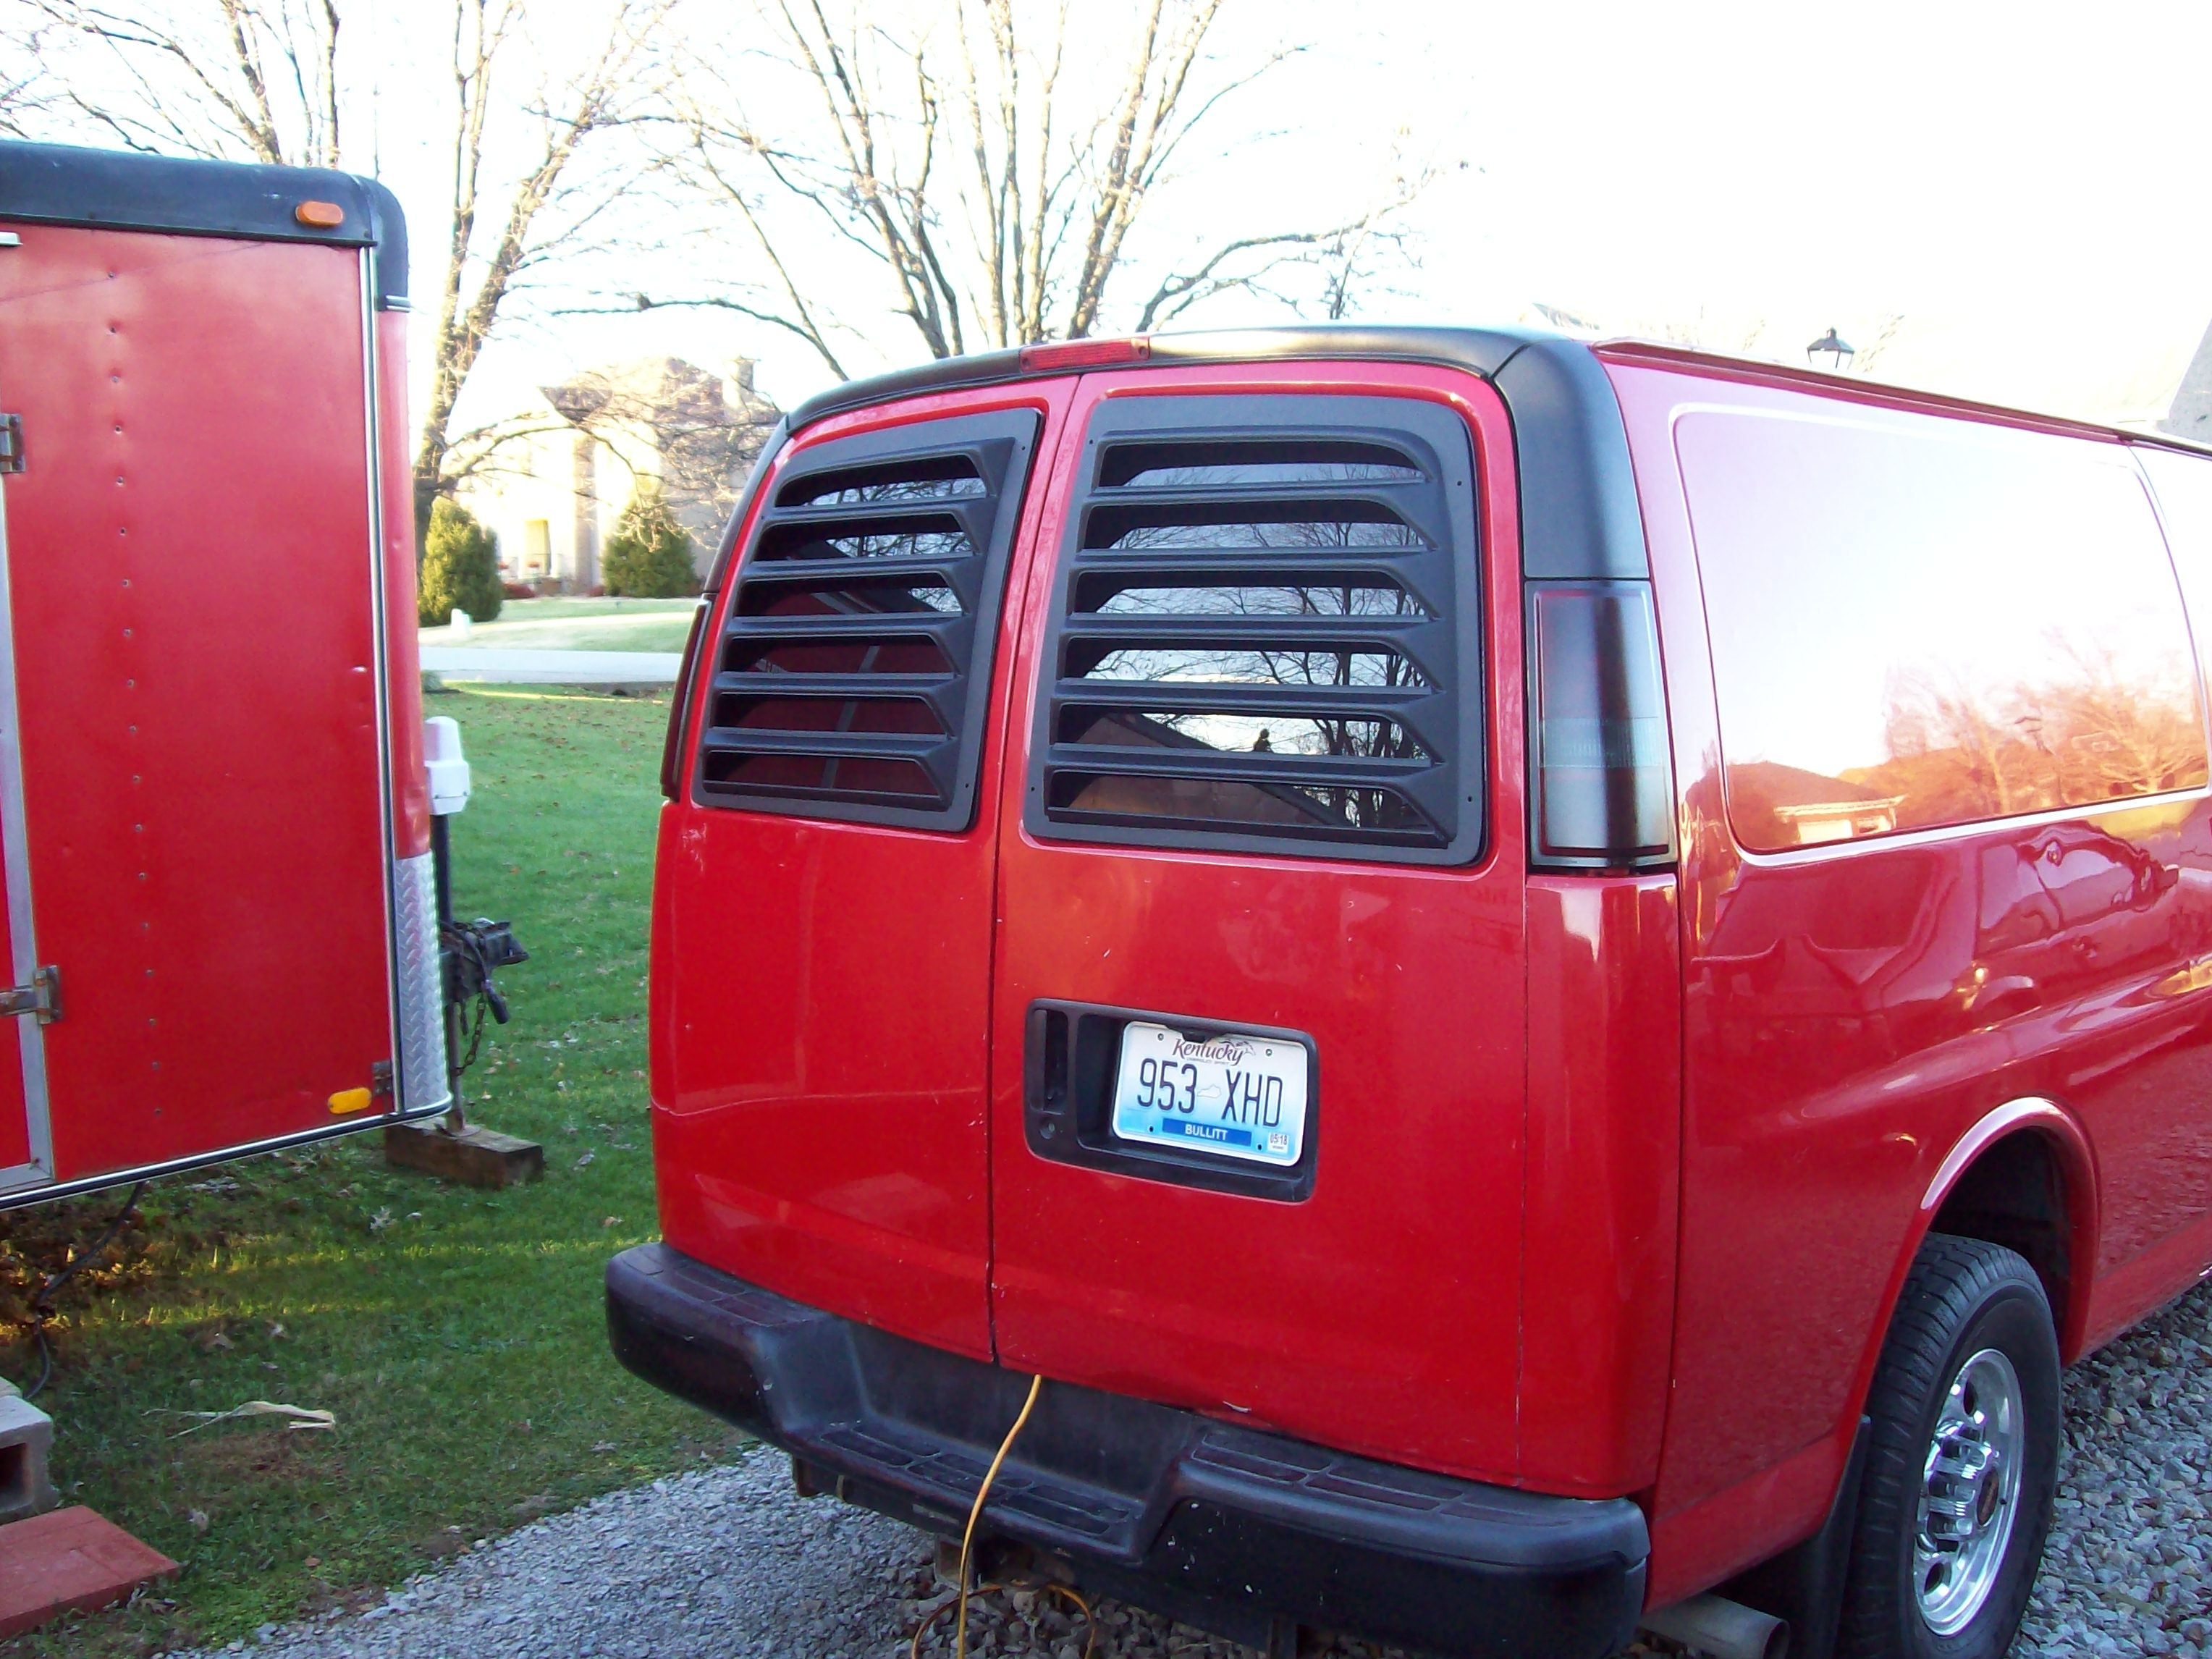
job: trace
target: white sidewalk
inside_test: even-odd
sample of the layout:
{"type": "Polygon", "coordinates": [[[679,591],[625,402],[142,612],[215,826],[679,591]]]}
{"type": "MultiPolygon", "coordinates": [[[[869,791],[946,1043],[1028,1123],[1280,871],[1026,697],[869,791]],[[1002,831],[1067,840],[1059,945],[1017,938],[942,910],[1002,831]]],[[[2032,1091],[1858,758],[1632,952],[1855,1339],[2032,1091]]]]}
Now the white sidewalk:
{"type": "Polygon", "coordinates": [[[426,647],[421,652],[421,667],[447,683],[530,684],[672,684],[680,666],[681,653],[520,649],[491,647],[426,647]]]}

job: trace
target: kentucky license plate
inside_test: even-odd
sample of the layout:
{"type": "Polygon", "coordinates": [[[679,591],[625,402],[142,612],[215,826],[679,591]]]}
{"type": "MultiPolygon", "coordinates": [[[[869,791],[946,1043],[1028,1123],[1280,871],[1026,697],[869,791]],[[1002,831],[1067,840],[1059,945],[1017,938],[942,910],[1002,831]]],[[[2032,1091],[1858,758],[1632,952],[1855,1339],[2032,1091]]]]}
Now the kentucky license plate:
{"type": "Polygon", "coordinates": [[[1309,1101],[1309,1055],[1304,1045],[1288,1039],[1231,1033],[1195,1039],[1159,1024],[1132,1021],[1124,1030],[1111,1126],[1119,1139],[1217,1154],[1281,1167],[1297,1164],[1303,1149],[1309,1101]]]}

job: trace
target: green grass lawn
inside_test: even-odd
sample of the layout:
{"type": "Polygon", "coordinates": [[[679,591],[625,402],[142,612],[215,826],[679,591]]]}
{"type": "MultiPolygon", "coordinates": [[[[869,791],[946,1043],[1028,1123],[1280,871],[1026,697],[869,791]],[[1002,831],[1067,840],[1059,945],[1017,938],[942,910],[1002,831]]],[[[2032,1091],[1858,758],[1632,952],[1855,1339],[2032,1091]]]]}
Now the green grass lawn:
{"type": "Polygon", "coordinates": [[[451,626],[421,629],[419,639],[424,646],[552,649],[677,652],[684,647],[696,601],[688,599],[551,598],[507,601],[496,621],[473,625],[467,641],[457,638],[451,626]]]}
{"type": "MultiPolygon", "coordinates": [[[[87,1504],[185,1565],[182,1576],[151,1601],[0,1645],[9,1656],[148,1653],[185,1639],[222,1643],[304,1612],[364,1598],[478,1537],[729,1449],[734,1437],[622,1371],[606,1352],[599,1273],[611,1254],[656,1234],[647,1119],[645,980],[657,764],[665,701],[486,689],[431,700],[462,722],[477,793],[453,829],[458,910],[511,918],[534,959],[505,975],[515,1018],[489,1038],[467,1082],[478,1121],[544,1143],[544,1182],[492,1194],[386,1170],[374,1138],[170,1178],[150,1188],[119,1266],[64,1292],[58,1372],[40,1403],[58,1421],[54,1473],[67,1501],[87,1504]],[[183,1412],[225,1409],[255,1398],[334,1411],[335,1432],[289,1432],[267,1421],[219,1425],[185,1435],[183,1412]]],[[[112,1196],[0,1216],[0,1311],[61,1237],[94,1233],[118,1201],[112,1196]]],[[[31,1353],[0,1326],[0,1374],[28,1380],[31,1353]]]]}

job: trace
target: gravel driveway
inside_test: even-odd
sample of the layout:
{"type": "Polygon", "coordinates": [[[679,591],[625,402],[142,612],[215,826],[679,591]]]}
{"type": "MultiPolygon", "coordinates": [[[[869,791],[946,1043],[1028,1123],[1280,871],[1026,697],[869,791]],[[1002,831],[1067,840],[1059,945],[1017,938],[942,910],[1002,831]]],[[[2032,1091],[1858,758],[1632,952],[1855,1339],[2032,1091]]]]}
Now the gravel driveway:
{"type": "MultiPolygon", "coordinates": [[[[916,1534],[867,1513],[793,1493],[785,1458],[763,1450],[729,1466],[632,1490],[473,1548],[441,1570],[416,1577],[368,1612],[263,1631],[256,1652],[287,1659],[887,1659],[907,1653],[906,1636],[938,1600],[928,1547],[916,1534]]],[[[2067,1455],[2047,1564],[2015,1656],[2212,1655],[2212,1583],[2207,1578],[2212,1442],[2207,1364],[2212,1358],[2212,1286],[2205,1286],[2069,1375],[2067,1455]]],[[[1081,1632],[1050,1605],[989,1597],[971,1609],[971,1654],[1079,1659],[1081,1632]]],[[[1098,1659],[1235,1659],[1245,1651],[1110,1603],[1102,1608],[1098,1659]]],[[[1379,1656],[1365,1644],[1340,1644],[1333,1655],[1379,1656]]]]}

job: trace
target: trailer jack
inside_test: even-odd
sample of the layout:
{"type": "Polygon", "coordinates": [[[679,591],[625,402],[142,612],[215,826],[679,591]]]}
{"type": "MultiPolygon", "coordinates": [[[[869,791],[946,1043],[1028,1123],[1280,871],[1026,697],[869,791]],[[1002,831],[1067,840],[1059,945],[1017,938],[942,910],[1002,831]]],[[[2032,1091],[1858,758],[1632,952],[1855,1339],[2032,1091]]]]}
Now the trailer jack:
{"type": "Polygon", "coordinates": [[[480,918],[466,924],[454,921],[452,907],[448,820],[465,805],[469,785],[456,722],[442,717],[426,721],[425,748],[432,793],[431,844],[445,989],[445,1031],[450,1107],[439,1121],[390,1125],[386,1130],[385,1148],[388,1165],[421,1170],[475,1187],[499,1188],[543,1177],[544,1155],[541,1145],[469,1123],[462,1077],[477,1056],[487,1015],[503,1026],[510,1018],[510,1008],[494,976],[499,969],[530,960],[507,921],[480,918]]]}

